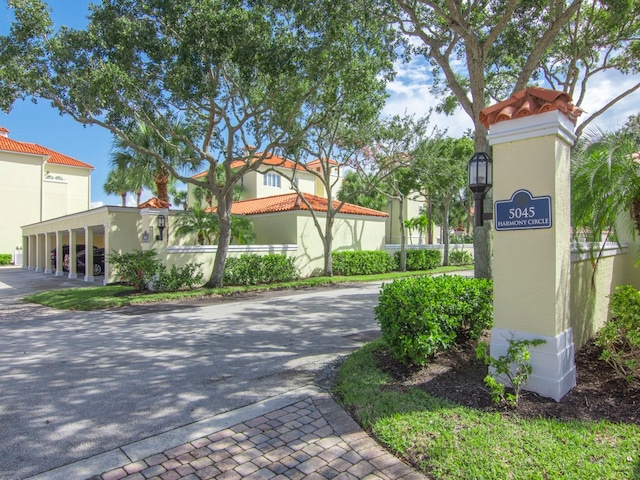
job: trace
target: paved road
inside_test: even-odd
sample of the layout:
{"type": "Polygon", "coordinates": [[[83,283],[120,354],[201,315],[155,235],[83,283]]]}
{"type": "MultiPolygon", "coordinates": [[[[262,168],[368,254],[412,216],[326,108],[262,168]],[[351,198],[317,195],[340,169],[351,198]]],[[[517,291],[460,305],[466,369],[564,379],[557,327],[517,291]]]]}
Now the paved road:
{"type": "Polygon", "coordinates": [[[20,479],[241,407],[311,384],[320,370],[333,360],[352,351],[379,333],[372,314],[379,290],[379,285],[367,285],[254,297],[242,300],[191,304],[169,304],[94,312],[57,312],[46,308],[20,305],[18,300],[26,291],[81,284],[67,280],[11,268],[1,268],[0,276],[0,479],[20,479]]]}

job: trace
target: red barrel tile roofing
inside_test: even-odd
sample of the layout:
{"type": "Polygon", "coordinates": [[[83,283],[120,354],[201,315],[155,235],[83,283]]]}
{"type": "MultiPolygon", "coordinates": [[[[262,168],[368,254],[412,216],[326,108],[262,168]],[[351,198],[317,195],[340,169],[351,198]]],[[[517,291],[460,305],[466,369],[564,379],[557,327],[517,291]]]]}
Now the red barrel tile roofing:
{"type": "Polygon", "coordinates": [[[148,200],[140,204],[138,208],[142,209],[145,208],[163,209],[167,209],[172,205],[167,201],[162,200],[156,197],[153,197],[148,200]]]}
{"type": "MultiPolygon", "coordinates": [[[[3,135],[0,135],[0,151],[4,151],[28,154],[48,156],[47,163],[61,165],[84,168],[93,169],[95,168],[93,166],[68,156],[42,146],[32,143],[22,142],[11,139],[3,135]]],[[[0,133],[8,133],[7,129],[3,127],[0,127],[0,133]]]]}
{"type": "Polygon", "coordinates": [[[508,99],[481,110],[479,117],[482,124],[488,128],[492,125],[499,122],[547,112],[557,110],[565,114],[575,125],[578,117],[583,111],[579,108],[575,107],[572,103],[571,97],[568,93],[537,87],[531,87],[515,93],[508,99]]]}
{"type": "MultiPolygon", "coordinates": [[[[306,204],[299,198],[297,193],[286,194],[254,199],[233,202],[232,207],[232,214],[241,215],[252,215],[281,212],[300,210],[309,210],[306,204]]],[[[387,213],[355,205],[346,202],[339,211],[343,214],[349,214],[382,217],[388,217],[387,213]]],[[[311,194],[305,193],[304,197],[314,210],[320,212],[326,212],[328,209],[328,199],[311,194]]],[[[339,201],[333,201],[334,208],[338,207],[340,203],[339,201]]],[[[207,209],[207,211],[216,211],[215,207],[207,209]]]]}

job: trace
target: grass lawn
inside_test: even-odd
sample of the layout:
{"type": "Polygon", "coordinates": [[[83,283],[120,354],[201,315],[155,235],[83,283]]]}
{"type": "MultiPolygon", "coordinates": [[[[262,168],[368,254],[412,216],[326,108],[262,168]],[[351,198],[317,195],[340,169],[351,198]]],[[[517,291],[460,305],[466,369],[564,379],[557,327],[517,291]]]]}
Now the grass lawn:
{"type": "Polygon", "coordinates": [[[386,347],[381,339],[369,344],[350,356],[341,368],[334,391],[347,410],[353,413],[364,428],[397,455],[406,459],[429,477],[442,479],[640,479],[640,426],[633,424],[615,424],[607,422],[566,421],[559,419],[521,419],[515,414],[491,413],[460,406],[432,397],[417,388],[408,388],[403,391],[384,387],[391,380],[376,367],[373,352],[386,347]]]}
{"type": "Polygon", "coordinates": [[[175,301],[180,301],[197,298],[221,296],[231,296],[235,294],[297,288],[305,288],[355,282],[391,281],[395,279],[415,275],[430,275],[472,269],[472,266],[448,266],[420,272],[394,272],[386,274],[363,276],[354,276],[314,277],[293,282],[265,285],[230,287],[218,289],[202,288],[185,291],[152,293],[154,292],[137,293],[130,287],[120,285],[52,290],[29,295],[23,299],[27,302],[37,303],[58,309],[86,311],[120,307],[130,305],[175,301]]]}

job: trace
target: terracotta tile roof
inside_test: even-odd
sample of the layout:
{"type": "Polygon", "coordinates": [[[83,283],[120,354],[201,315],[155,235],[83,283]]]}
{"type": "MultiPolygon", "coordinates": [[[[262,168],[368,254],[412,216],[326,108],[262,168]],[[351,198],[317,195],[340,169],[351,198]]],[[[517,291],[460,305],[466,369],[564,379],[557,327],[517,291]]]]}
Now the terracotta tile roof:
{"type": "Polygon", "coordinates": [[[330,164],[331,165],[338,165],[338,162],[335,161],[331,159],[328,159],[324,158],[326,159],[316,159],[306,164],[307,167],[313,167],[317,165],[320,166],[322,162],[326,162],[330,164]]]}
{"type": "Polygon", "coordinates": [[[479,117],[484,126],[488,128],[492,125],[501,121],[508,120],[555,110],[562,112],[575,124],[578,116],[582,113],[582,110],[576,107],[571,103],[572,99],[568,93],[537,87],[531,87],[515,93],[508,99],[486,108],[480,112],[479,117]]]}
{"type": "MultiPolygon", "coordinates": [[[[293,170],[294,168],[298,170],[304,170],[304,168],[295,162],[273,154],[270,154],[265,157],[262,164],[266,166],[281,167],[287,169],[293,170]]],[[[236,160],[231,164],[231,168],[237,168],[243,166],[246,162],[243,160],[236,160]]],[[[307,163],[307,167],[312,167],[315,165],[320,163],[320,158],[307,163]]],[[[208,171],[195,174],[192,178],[200,178],[207,175],[208,171]]],[[[338,163],[332,160],[328,160],[330,164],[337,165],[338,163]]],[[[261,154],[260,152],[254,154],[255,157],[259,158],[261,154]]]]}
{"type": "MultiPolygon", "coordinates": [[[[254,199],[237,201],[232,204],[232,214],[239,215],[252,215],[281,212],[299,210],[308,210],[306,204],[298,198],[298,193],[287,194],[254,199]]],[[[382,217],[388,217],[387,213],[347,203],[345,203],[340,210],[340,213],[349,214],[382,217]]],[[[315,211],[326,212],[328,208],[328,199],[309,194],[304,194],[304,197],[310,204],[315,211]]],[[[335,200],[333,203],[336,208],[341,203],[335,200]]],[[[206,210],[209,211],[216,211],[215,206],[206,210]]]]}
{"type": "Polygon", "coordinates": [[[172,205],[167,201],[163,201],[156,197],[153,197],[148,200],[140,204],[138,208],[142,209],[145,208],[163,209],[167,209],[172,205]]]}
{"type": "MultiPolygon", "coordinates": [[[[94,169],[93,166],[52,150],[33,143],[22,142],[14,140],[0,134],[0,151],[4,151],[49,156],[47,163],[92,169],[94,169]]],[[[9,133],[4,127],[0,132],[9,133]]]]}

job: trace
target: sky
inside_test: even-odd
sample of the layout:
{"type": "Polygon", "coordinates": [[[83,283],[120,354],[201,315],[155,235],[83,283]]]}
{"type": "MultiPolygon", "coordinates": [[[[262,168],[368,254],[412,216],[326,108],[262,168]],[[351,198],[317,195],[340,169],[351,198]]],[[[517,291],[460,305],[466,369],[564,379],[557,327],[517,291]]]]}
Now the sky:
{"type": "MultiPolygon", "coordinates": [[[[10,130],[9,137],[15,140],[38,144],[95,166],[91,179],[91,207],[122,204],[119,196],[104,194],[103,185],[110,169],[109,162],[113,137],[108,131],[97,126],[85,127],[67,116],[63,116],[45,100],[35,104],[30,101],[17,101],[9,115],[0,111],[0,125],[10,130]]],[[[415,60],[409,63],[398,63],[396,67],[397,77],[387,85],[389,97],[382,115],[408,114],[425,115],[438,101],[430,91],[430,72],[424,61],[415,60]]],[[[608,74],[589,84],[587,100],[580,106],[587,112],[595,111],[612,97],[614,92],[622,91],[638,81],[640,75],[625,77],[616,73],[608,74]]],[[[56,27],[63,25],[75,28],[82,28],[86,26],[89,0],[49,0],[48,4],[53,8],[52,17],[56,27]]],[[[630,115],[640,113],[640,90],[628,97],[593,123],[604,130],[619,128],[630,115]]],[[[452,116],[436,115],[431,116],[431,124],[447,130],[447,135],[457,137],[473,126],[471,118],[459,108],[452,116]]],[[[6,35],[12,17],[5,0],[0,2],[0,35],[6,35]]],[[[132,194],[128,199],[128,204],[134,206],[135,200],[132,194]]],[[[144,192],[143,201],[151,197],[151,192],[144,192]]]]}

